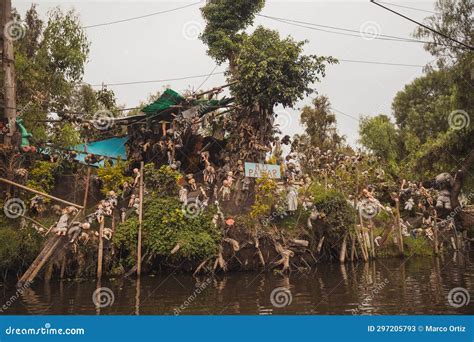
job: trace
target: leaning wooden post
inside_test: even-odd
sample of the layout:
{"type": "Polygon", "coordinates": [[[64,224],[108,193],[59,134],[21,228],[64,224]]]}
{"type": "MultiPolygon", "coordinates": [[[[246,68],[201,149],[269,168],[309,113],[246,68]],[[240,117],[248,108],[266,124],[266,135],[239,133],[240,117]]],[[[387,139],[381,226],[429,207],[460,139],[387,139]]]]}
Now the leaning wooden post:
{"type": "Polygon", "coordinates": [[[98,257],[97,276],[99,282],[102,276],[103,258],[103,233],[105,221],[105,218],[103,217],[101,222],[100,223],[99,234],[99,238],[98,257]]]}
{"type": "Polygon", "coordinates": [[[137,258],[137,276],[140,277],[141,273],[141,269],[142,249],[141,251],[142,245],[142,232],[143,210],[143,178],[144,162],[142,161],[140,165],[140,170],[139,193],[139,224],[138,235],[137,258]]]}
{"type": "Polygon", "coordinates": [[[399,251],[402,256],[404,253],[404,249],[402,232],[400,220],[401,220],[400,215],[400,211],[399,196],[395,197],[396,209],[396,217],[397,231],[399,246],[399,251]]]}
{"type": "Polygon", "coordinates": [[[438,234],[437,215],[436,209],[433,209],[434,215],[433,233],[434,241],[434,254],[437,255],[439,254],[438,234]]]}
{"type": "Polygon", "coordinates": [[[69,206],[73,206],[79,209],[83,209],[83,206],[64,200],[61,199],[43,192],[38,191],[29,187],[16,183],[4,178],[0,178],[0,182],[2,182],[28,191],[33,193],[59,202],[65,204],[69,206]]]}
{"type": "Polygon", "coordinates": [[[88,167],[86,179],[85,189],[84,196],[83,204],[84,210],[86,210],[88,197],[89,189],[90,177],[91,173],[91,169],[92,168],[88,167]]]}

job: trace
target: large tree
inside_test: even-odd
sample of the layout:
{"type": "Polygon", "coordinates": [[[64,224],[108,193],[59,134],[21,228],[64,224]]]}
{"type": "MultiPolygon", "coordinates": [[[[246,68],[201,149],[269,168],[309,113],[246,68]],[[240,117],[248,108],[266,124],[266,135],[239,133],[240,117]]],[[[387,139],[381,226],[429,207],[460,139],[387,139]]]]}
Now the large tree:
{"type": "Polygon", "coordinates": [[[229,62],[227,74],[229,81],[233,82],[231,90],[240,108],[229,115],[231,132],[228,142],[228,149],[234,157],[248,159],[261,160],[265,153],[264,147],[269,145],[275,132],[273,126],[274,116],[273,107],[279,104],[288,107],[293,107],[297,101],[313,92],[312,84],[324,75],[326,63],[335,62],[334,58],[303,54],[304,42],[298,42],[290,37],[281,38],[278,32],[259,26],[250,34],[245,31],[253,23],[255,16],[264,6],[264,1],[232,0],[211,0],[201,9],[206,25],[201,38],[208,46],[208,53],[218,63],[229,62]],[[252,150],[246,154],[244,150],[252,150]]]}
{"type": "MultiPolygon", "coordinates": [[[[24,120],[26,126],[33,134],[37,142],[54,140],[58,143],[70,143],[71,139],[67,139],[54,133],[62,135],[68,132],[74,135],[75,131],[68,122],[59,130],[51,130],[44,120],[48,119],[51,113],[57,113],[67,110],[71,104],[75,87],[82,79],[85,65],[89,51],[89,43],[77,15],[72,11],[64,12],[57,7],[48,13],[48,18],[46,22],[39,18],[36,5],[32,5],[25,15],[23,21],[17,13],[15,17],[18,22],[22,22],[22,33],[14,43],[14,51],[16,78],[17,111],[24,120]]],[[[73,141],[77,138],[71,137],[73,141]]]]}
{"type": "Polygon", "coordinates": [[[328,97],[320,95],[313,99],[312,106],[304,106],[301,111],[300,116],[300,121],[303,126],[305,126],[305,132],[308,137],[313,147],[317,147],[323,150],[331,149],[334,150],[340,147],[341,143],[344,141],[344,137],[339,135],[336,129],[336,124],[337,122],[335,114],[331,111],[331,105],[328,97]]]}

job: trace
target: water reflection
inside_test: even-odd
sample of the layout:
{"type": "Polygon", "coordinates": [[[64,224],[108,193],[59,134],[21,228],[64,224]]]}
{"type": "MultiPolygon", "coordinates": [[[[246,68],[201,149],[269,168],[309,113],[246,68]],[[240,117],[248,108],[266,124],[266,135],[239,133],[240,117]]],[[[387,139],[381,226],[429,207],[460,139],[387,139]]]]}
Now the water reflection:
{"type": "MultiPolygon", "coordinates": [[[[368,263],[319,265],[310,272],[282,276],[269,273],[237,273],[195,278],[189,275],[172,274],[164,276],[144,277],[140,280],[127,279],[105,280],[100,284],[89,281],[53,281],[49,284],[38,281],[25,291],[3,314],[93,314],[150,315],[197,314],[201,315],[216,314],[232,315],[237,314],[361,314],[474,314],[472,305],[459,308],[450,307],[446,296],[453,287],[465,287],[474,299],[474,267],[469,256],[458,254],[452,257],[440,258],[420,258],[379,260],[368,263]],[[100,286],[110,288],[114,294],[114,304],[109,307],[96,307],[92,300],[92,293],[100,286]],[[270,297],[275,288],[281,288],[291,293],[291,303],[282,307],[274,307],[270,297]]],[[[0,297],[2,303],[7,302],[16,291],[14,287],[4,285],[0,297]]]]}

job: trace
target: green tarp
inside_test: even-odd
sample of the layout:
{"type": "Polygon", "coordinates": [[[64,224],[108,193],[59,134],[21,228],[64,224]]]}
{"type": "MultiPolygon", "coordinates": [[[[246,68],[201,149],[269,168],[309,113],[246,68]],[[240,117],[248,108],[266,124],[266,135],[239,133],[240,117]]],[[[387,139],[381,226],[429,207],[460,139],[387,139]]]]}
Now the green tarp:
{"type": "Polygon", "coordinates": [[[173,106],[180,104],[180,103],[186,99],[176,92],[171,89],[167,89],[156,101],[151,104],[144,107],[141,111],[145,113],[149,119],[150,119],[156,116],[160,113],[173,106]]]}

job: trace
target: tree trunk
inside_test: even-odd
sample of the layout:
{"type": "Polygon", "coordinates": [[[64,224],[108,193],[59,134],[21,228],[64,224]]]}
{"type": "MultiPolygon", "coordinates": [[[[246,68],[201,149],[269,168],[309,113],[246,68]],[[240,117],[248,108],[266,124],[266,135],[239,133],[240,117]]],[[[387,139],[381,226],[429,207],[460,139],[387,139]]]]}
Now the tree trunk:
{"type": "Polygon", "coordinates": [[[454,182],[451,193],[451,203],[453,209],[461,207],[460,205],[458,197],[462,188],[463,184],[464,176],[474,162],[474,148],[469,153],[466,158],[463,162],[461,167],[456,173],[454,182]]]}

